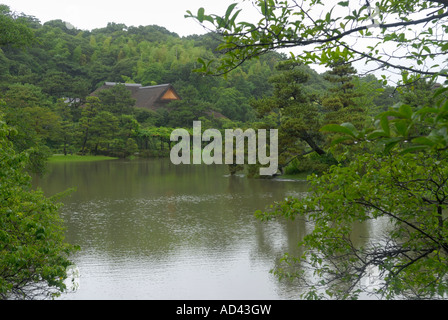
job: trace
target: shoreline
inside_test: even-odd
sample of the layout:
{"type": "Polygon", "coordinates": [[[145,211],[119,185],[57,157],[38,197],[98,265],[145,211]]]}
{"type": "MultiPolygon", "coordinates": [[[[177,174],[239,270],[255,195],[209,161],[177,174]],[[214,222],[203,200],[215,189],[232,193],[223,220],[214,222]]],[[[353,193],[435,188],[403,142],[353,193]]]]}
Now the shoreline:
{"type": "Polygon", "coordinates": [[[96,156],[88,155],[84,156],[78,155],[68,155],[56,154],[49,157],[47,162],[51,163],[66,162],[85,162],[100,161],[111,160],[115,160],[119,159],[118,157],[100,156],[96,156]]]}

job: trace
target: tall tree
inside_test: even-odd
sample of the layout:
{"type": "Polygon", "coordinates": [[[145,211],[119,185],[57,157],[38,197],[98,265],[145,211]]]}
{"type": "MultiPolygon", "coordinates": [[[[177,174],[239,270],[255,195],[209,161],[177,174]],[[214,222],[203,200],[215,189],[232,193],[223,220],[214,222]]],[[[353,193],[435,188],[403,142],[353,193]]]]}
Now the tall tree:
{"type": "Polygon", "coordinates": [[[57,139],[57,135],[59,128],[59,117],[51,108],[52,104],[48,97],[43,93],[39,87],[32,85],[13,84],[9,86],[9,90],[4,95],[4,104],[2,107],[4,114],[4,119],[8,125],[13,127],[18,130],[18,134],[10,138],[18,152],[26,151],[30,153],[30,162],[31,168],[34,172],[41,173],[45,170],[45,162],[50,154],[50,150],[46,143],[57,139]]]}
{"type": "Polygon", "coordinates": [[[58,151],[62,151],[63,154],[66,155],[70,152],[71,153],[75,151],[74,148],[75,124],[71,110],[67,104],[63,100],[59,100],[56,105],[55,111],[60,118],[60,124],[59,129],[57,135],[58,139],[56,140],[58,144],[57,149],[58,151]]]}
{"type": "Polygon", "coordinates": [[[62,221],[58,214],[59,204],[53,199],[45,197],[42,191],[36,191],[31,188],[31,177],[24,171],[27,161],[27,153],[19,153],[15,151],[9,138],[13,136],[17,131],[7,126],[0,115],[0,239],[1,246],[0,265],[0,299],[41,299],[49,296],[51,297],[66,290],[65,281],[67,274],[67,268],[72,264],[68,257],[76,248],[64,242],[64,231],[62,221]]]}
{"type": "Polygon", "coordinates": [[[91,121],[89,129],[89,138],[88,142],[86,146],[92,154],[109,154],[111,147],[111,145],[119,130],[119,121],[117,117],[110,112],[106,111],[100,111],[95,115],[91,121]]]}
{"type": "Polygon", "coordinates": [[[20,47],[25,47],[30,45],[34,40],[34,35],[33,31],[27,24],[27,20],[24,18],[13,14],[8,6],[0,4],[0,47],[10,45],[20,47]]]}
{"type": "Polygon", "coordinates": [[[85,155],[88,151],[88,144],[92,134],[93,126],[93,120],[101,110],[101,103],[98,97],[91,96],[87,98],[85,106],[82,106],[81,117],[79,121],[78,132],[80,139],[80,153],[85,155]]]}
{"type": "MultiPolygon", "coordinates": [[[[21,142],[26,139],[31,139],[25,133],[34,133],[31,142],[36,143],[33,137],[45,135],[44,131],[56,121],[46,117],[51,114],[42,101],[42,93],[30,86],[11,88],[6,97],[9,103],[13,104],[13,109],[6,106],[4,101],[0,101],[0,252],[0,299],[26,299],[54,297],[67,289],[65,283],[68,267],[72,264],[69,258],[76,248],[65,242],[63,223],[58,212],[60,205],[56,202],[56,198],[47,198],[41,190],[33,190],[30,177],[24,169],[33,161],[32,157],[41,144],[33,145],[30,149],[28,143],[15,147],[14,142],[21,142]],[[18,113],[23,116],[28,113],[32,115],[30,123],[26,126],[17,118],[12,117],[12,113],[18,113]],[[3,117],[3,111],[11,112],[7,115],[12,122],[16,121],[17,128],[12,128],[5,123],[3,117]],[[18,130],[29,126],[32,129],[24,133],[18,130]],[[16,139],[18,133],[23,135],[16,139]]],[[[24,45],[29,43],[32,32],[26,27],[6,16],[8,12],[4,6],[0,6],[0,46],[7,44],[24,45]]]]}
{"type": "Polygon", "coordinates": [[[364,124],[366,112],[362,107],[358,106],[356,98],[358,98],[364,94],[356,89],[353,79],[357,72],[350,63],[346,63],[344,60],[340,60],[331,65],[332,69],[323,74],[325,79],[334,85],[329,90],[329,94],[323,99],[322,104],[325,111],[325,118],[324,123],[337,123],[350,122],[359,128],[364,124]]]}
{"type": "Polygon", "coordinates": [[[319,131],[321,125],[321,121],[317,102],[314,96],[308,93],[304,86],[309,79],[309,75],[301,65],[291,61],[286,61],[276,66],[280,73],[270,78],[270,82],[273,86],[274,92],[271,97],[255,100],[252,104],[258,115],[268,128],[274,128],[279,130],[279,166],[281,170],[285,166],[294,158],[300,157],[311,152],[315,152],[320,155],[325,154],[322,143],[323,142],[322,135],[319,131]]]}
{"type": "Polygon", "coordinates": [[[98,93],[98,97],[103,105],[104,110],[108,111],[116,115],[131,114],[135,105],[136,101],[132,98],[129,90],[127,90],[124,84],[118,84],[107,90],[102,90],[98,93]]]}

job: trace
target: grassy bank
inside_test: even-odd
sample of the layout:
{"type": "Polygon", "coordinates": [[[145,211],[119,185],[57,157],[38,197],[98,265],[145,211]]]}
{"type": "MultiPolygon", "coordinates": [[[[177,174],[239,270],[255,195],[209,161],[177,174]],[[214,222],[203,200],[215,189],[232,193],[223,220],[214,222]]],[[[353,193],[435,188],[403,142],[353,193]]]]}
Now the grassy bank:
{"type": "Polygon", "coordinates": [[[119,158],[110,157],[106,156],[94,156],[88,155],[84,156],[78,155],[54,155],[49,158],[49,162],[88,162],[95,161],[114,160],[119,158]]]}
{"type": "Polygon", "coordinates": [[[299,173],[297,174],[286,174],[278,176],[277,178],[282,179],[299,180],[307,180],[308,176],[312,173],[299,173]]]}

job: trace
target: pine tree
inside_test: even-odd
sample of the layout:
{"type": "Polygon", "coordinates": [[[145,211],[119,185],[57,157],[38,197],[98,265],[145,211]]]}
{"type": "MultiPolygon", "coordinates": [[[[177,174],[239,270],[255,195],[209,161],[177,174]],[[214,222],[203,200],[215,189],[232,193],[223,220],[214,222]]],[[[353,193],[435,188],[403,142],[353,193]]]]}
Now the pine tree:
{"type": "Polygon", "coordinates": [[[304,87],[309,78],[309,74],[297,63],[291,61],[287,61],[277,65],[277,70],[280,71],[278,75],[273,76],[270,80],[274,88],[274,92],[273,96],[255,101],[252,104],[266,127],[275,128],[279,130],[279,167],[281,168],[285,166],[294,158],[311,152],[315,152],[320,155],[326,154],[320,145],[322,140],[319,131],[321,124],[317,103],[304,87]]]}
{"type": "Polygon", "coordinates": [[[357,127],[363,124],[365,119],[364,110],[356,105],[355,98],[363,95],[356,88],[353,79],[357,72],[353,66],[343,60],[341,60],[331,65],[332,69],[324,75],[324,79],[335,85],[333,88],[329,89],[330,93],[322,100],[322,104],[325,113],[324,122],[326,124],[333,123],[338,124],[346,122],[350,122],[357,127]]]}

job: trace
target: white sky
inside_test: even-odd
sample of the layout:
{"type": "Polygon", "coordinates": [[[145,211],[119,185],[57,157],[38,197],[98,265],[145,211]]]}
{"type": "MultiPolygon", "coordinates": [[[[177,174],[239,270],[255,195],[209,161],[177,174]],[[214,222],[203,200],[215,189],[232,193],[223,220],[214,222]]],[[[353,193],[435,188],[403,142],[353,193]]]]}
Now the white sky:
{"type": "Polygon", "coordinates": [[[70,23],[79,29],[86,30],[106,27],[108,22],[122,23],[128,26],[134,26],[159,25],[181,36],[185,36],[193,34],[204,34],[204,29],[193,19],[187,19],[183,17],[188,9],[195,14],[200,7],[204,7],[207,13],[224,15],[227,7],[235,1],[229,0],[130,0],[126,1],[108,0],[14,0],[0,0],[0,4],[8,5],[12,11],[36,17],[42,23],[52,20],[59,19],[70,23]]]}

